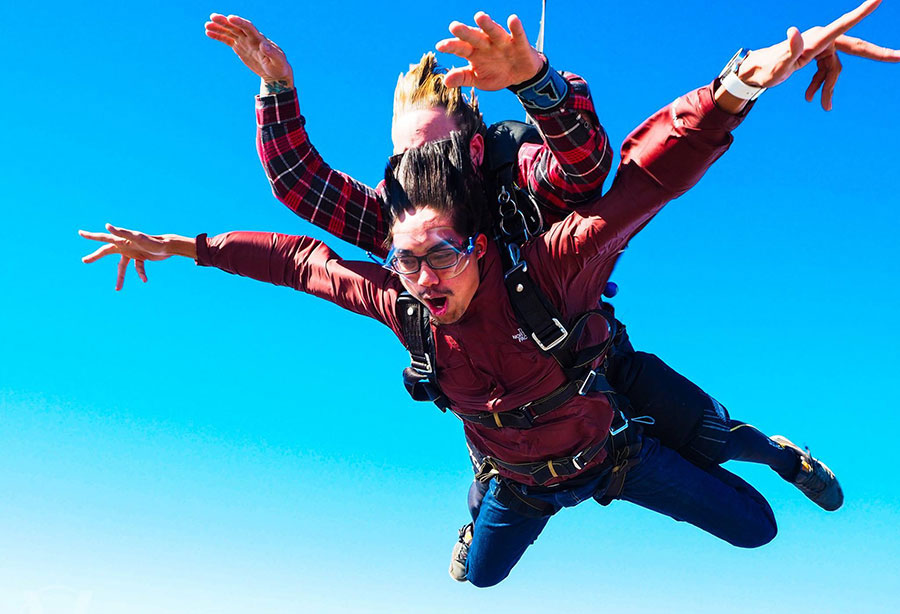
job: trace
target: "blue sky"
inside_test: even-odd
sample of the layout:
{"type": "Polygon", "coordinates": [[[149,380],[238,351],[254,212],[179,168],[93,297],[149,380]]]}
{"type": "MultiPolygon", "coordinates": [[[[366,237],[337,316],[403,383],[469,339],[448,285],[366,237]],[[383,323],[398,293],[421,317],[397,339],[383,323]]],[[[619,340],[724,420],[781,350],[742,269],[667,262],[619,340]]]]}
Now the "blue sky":
{"type": "MultiPolygon", "coordinates": [[[[896,177],[900,67],[847,58],[830,114],[802,100],[811,68],[765,94],[737,134],[735,144],[694,190],[668,207],[633,243],[613,278],[622,286],[616,305],[638,348],[659,354],[725,404],[734,416],[808,445],[835,470],[847,493],[845,508],[829,516],[764,467],[736,467],[772,501],[781,532],[772,544],[755,551],[737,550],[699,531],[620,502],[604,509],[589,503],[557,516],[506,582],[487,591],[453,583],[445,573],[456,528],[466,520],[465,494],[471,474],[457,421],[407,399],[398,375],[407,358],[388,330],[309,297],[175,261],[149,265],[147,286],[130,274],[123,292],[114,293],[114,262],[84,265],[79,258],[94,247],[75,234],[107,222],[157,233],[216,233],[234,229],[271,230],[325,237],[274,200],[255,154],[253,100],[258,82],[225,47],[202,35],[210,11],[247,16],[285,49],[292,63],[311,137],[328,162],[365,182],[376,183],[388,153],[391,94],[397,74],[445,35],[447,23],[483,9],[498,19],[517,11],[532,37],[537,31],[540,2],[344,3],[87,3],[76,7],[52,1],[7,6],[2,31],[6,48],[5,145],[0,151],[0,190],[6,238],[0,246],[0,416],[0,613],[72,611],[79,597],[90,614],[160,612],[456,612],[477,607],[497,612],[625,606],[634,611],[756,612],[767,606],[822,612],[894,612],[900,517],[892,439],[899,429],[894,392],[900,360],[896,177]]],[[[615,144],[652,111],[713,78],[738,46],[759,47],[779,41],[787,27],[823,24],[851,7],[839,2],[678,3],[550,1],[546,41],[551,63],[589,79],[600,118],[615,144]]],[[[897,48],[900,4],[888,1],[853,33],[897,48]]],[[[481,96],[488,120],[523,117],[511,94],[500,92],[481,96]]],[[[332,239],[328,242],[349,258],[362,255],[332,239]]]]}

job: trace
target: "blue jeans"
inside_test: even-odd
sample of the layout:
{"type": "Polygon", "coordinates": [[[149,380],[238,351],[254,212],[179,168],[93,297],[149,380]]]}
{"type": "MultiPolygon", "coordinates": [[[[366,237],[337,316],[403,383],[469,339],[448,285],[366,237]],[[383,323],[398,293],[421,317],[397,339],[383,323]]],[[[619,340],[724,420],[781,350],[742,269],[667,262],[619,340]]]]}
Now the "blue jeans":
{"type": "MultiPolygon", "coordinates": [[[[666,515],[678,521],[687,522],[736,546],[748,548],[763,546],[774,538],[777,530],[774,514],[764,497],[743,480],[718,466],[702,470],[652,438],[645,436],[640,454],[641,462],[629,470],[622,493],[619,498],[666,515]]],[[[502,505],[495,496],[497,486],[495,482],[484,498],[475,523],[467,561],[467,579],[476,586],[485,587],[495,585],[504,579],[545,527],[550,517],[527,517],[502,505]]],[[[522,494],[548,502],[556,508],[571,507],[605,490],[609,482],[609,472],[605,472],[589,483],[579,488],[542,493],[530,492],[527,486],[513,484],[522,494]]]]}

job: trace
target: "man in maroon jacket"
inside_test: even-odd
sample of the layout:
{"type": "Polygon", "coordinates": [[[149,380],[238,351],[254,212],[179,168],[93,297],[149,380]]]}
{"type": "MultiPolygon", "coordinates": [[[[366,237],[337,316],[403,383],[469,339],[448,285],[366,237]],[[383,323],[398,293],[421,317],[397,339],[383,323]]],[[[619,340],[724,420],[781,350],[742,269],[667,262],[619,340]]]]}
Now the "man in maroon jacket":
{"type": "MultiPolygon", "coordinates": [[[[618,459],[608,453],[616,413],[607,394],[586,384],[526,428],[503,428],[499,417],[539,399],[552,398],[571,384],[557,363],[514,333],[519,329],[505,288],[498,250],[481,231],[479,208],[472,209],[480,194],[467,149],[455,138],[409,150],[396,175],[410,206],[395,209],[390,226],[393,248],[385,268],[371,263],[344,261],[318,240],[265,233],[230,233],[216,237],[153,236],[108,226],[108,233],[81,233],[84,237],[107,243],[84,260],[89,263],[110,254],[121,254],[122,262],[166,259],[173,255],[192,257],[200,264],[311,293],[388,325],[403,343],[408,344],[396,310],[399,295],[406,289],[430,311],[438,381],[454,412],[464,418],[467,437],[490,459],[498,480],[486,496],[474,528],[466,568],[467,580],[481,587],[495,584],[505,577],[556,511],[591,497],[607,495],[618,459]],[[531,515],[507,496],[524,501],[542,501],[551,511],[531,515]]],[[[739,69],[740,84],[708,86],[687,94],[654,115],[626,140],[615,182],[608,193],[553,226],[522,249],[534,281],[567,321],[597,305],[611,259],[668,201],[687,191],[731,144],[730,131],[740,123],[747,100],[734,93],[779,84],[795,70],[805,42],[792,36],[788,41],[750,56],[739,69]]],[[[777,528],[766,500],[739,478],[716,466],[706,472],[628,426],[634,450],[618,497],[693,524],[739,547],[756,547],[773,539],[777,528]]],[[[839,505],[840,491],[833,476],[807,455],[801,455],[825,481],[826,495],[839,505]]],[[[591,324],[586,335],[601,342],[609,331],[591,324]]],[[[822,36],[823,45],[837,35],[839,29],[822,36]]]]}
{"type": "MultiPolygon", "coordinates": [[[[476,167],[484,156],[484,142],[478,130],[480,119],[476,105],[466,103],[452,86],[470,85],[489,90],[522,83],[566,93],[544,109],[534,107],[526,86],[512,86],[545,138],[543,145],[525,145],[519,153],[519,184],[526,186],[551,220],[561,208],[571,210],[598,195],[609,164],[608,143],[595,115],[586,84],[574,74],[555,75],[545,60],[530,47],[518,18],[510,17],[508,32],[481,12],[474,28],[456,22],[450,26],[455,38],[440,42],[437,49],[462,56],[470,65],[449,72],[441,84],[433,56],[427,57],[398,81],[392,134],[396,152],[447,136],[454,129],[471,136],[470,152],[476,167]]],[[[299,111],[291,68],[281,50],[244,18],[214,14],[206,27],[208,36],[229,45],[247,66],[262,78],[257,104],[259,153],[276,196],[298,215],[355,244],[380,254],[386,232],[383,213],[384,185],[371,189],[326,165],[310,143],[299,111]]],[[[731,419],[723,406],[651,354],[633,351],[622,328],[608,364],[607,377],[617,391],[626,394],[638,414],[652,413],[657,423],[646,430],[699,466],[704,467],[734,459],[767,464],[787,479],[804,478],[793,445],[776,445],[756,428],[731,419]]],[[[813,47],[795,58],[798,66],[815,58],[819,67],[807,93],[808,100],[822,86],[822,107],[828,109],[839,69],[836,49],[880,60],[896,59],[898,54],[846,36],[838,36],[831,45],[813,47]]],[[[475,481],[470,492],[470,509],[474,519],[487,484],[475,481]]],[[[463,528],[450,573],[460,579],[458,571],[469,527],[463,528]]],[[[869,3],[856,12],[847,22],[860,19],[878,3],[869,3]]],[[[817,488],[803,490],[819,505],[817,488]]]]}

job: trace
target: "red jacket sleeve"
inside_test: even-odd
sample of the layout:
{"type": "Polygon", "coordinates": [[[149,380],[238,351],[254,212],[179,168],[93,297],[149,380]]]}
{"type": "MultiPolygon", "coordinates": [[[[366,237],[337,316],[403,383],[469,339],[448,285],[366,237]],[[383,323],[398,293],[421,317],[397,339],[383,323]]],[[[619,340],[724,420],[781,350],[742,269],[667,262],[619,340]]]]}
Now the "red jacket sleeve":
{"type": "Polygon", "coordinates": [[[388,271],[373,263],[343,260],[322,242],[307,237],[257,232],[231,232],[209,238],[204,233],[197,237],[197,263],[202,266],[216,267],[230,273],[277,285],[290,287],[327,300],[353,312],[373,318],[390,327],[400,337],[400,329],[393,309],[399,290],[399,282],[388,271]]]}
{"type": "Polygon", "coordinates": [[[626,139],[622,147],[622,160],[611,189],[606,195],[555,224],[529,247],[525,258],[540,264],[534,268],[545,273],[542,285],[552,293],[558,305],[570,305],[574,311],[592,308],[598,300],[616,259],[631,238],[653,218],[667,202],[681,195],[698,182],[706,171],[732,144],[731,131],[739,125],[747,113],[732,115],[715,106],[712,86],[706,86],[682,96],[647,119],[626,139]]]}

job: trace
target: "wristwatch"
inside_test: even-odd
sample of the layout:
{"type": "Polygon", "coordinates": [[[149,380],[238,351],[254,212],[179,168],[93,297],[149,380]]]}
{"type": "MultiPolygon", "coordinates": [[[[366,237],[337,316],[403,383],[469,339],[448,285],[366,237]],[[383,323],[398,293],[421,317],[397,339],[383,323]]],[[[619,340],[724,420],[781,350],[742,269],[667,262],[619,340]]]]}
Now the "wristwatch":
{"type": "Polygon", "coordinates": [[[731,94],[736,97],[744,100],[753,101],[763,92],[768,88],[749,85],[740,80],[738,76],[738,70],[750,51],[745,48],[740,48],[731,59],[719,75],[719,80],[722,87],[731,94]]]}

